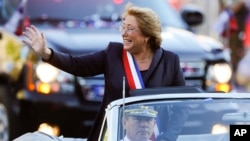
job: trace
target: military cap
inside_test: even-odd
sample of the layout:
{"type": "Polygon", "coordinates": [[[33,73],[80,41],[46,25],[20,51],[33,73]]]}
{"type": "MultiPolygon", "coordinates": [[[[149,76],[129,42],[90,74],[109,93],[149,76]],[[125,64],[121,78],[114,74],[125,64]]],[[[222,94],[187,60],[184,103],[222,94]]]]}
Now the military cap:
{"type": "Polygon", "coordinates": [[[158,112],[154,110],[155,109],[151,106],[135,105],[137,106],[130,106],[126,108],[125,107],[124,115],[131,116],[137,116],[148,117],[155,118],[157,116],[158,112]]]}

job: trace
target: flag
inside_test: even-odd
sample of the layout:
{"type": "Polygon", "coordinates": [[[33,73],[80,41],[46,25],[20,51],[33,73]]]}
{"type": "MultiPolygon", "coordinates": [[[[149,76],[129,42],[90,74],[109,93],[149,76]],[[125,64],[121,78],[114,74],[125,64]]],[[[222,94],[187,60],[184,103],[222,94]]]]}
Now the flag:
{"type": "Polygon", "coordinates": [[[229,7],[228,7],[224,9],[220,14],[213,26],[213,29],[217,32],[218,32],[219,35],[223,37],[229,37],[234,33],[237,31],[238,27],[237,21],[233,12],[229,7]]]}
{"type": "Polygon", "coordinates": [[[21,35],[24,27],[30,25],[30,24],[29,20],[26,15],[25,17],[24,11],[25,5],[26,7],[27,0],[22,0],[18,7],[10,18],[4,26],[4,29],[10,32],[11,33],[13,33],[17,35],[21,35]]]}

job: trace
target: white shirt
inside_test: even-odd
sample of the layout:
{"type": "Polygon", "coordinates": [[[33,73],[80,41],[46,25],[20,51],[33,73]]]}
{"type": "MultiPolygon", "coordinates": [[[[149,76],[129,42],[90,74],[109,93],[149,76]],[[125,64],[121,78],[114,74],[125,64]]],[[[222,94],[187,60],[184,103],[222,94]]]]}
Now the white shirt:
{"type": "MultiPolygon", "coordinates": [[[[121,141],[132,141],[126,136],[125,135],[124,139],[120,140],[121,141]]],[[[150,141],[152,140],[147,140],[150,141]]]]}

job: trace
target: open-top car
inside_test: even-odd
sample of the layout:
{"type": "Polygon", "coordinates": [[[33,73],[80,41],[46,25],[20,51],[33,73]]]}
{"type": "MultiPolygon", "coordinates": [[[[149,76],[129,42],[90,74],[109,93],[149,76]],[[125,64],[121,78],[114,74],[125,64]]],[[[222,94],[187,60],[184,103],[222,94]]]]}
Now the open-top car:
{"type": "Polygon", "coordinates": [[[235,125],[245,125],[250,123],[249,109],[250,103],[250,98],[249,94],[229,93],[231,94],[205,93],[195,90],[188,91],[191,89],[189,88],[178,88],[170,90],[162,88],[164,89],[158,89],[140,90],[135,93],[136,97],[131,97],[115,101],[109,104],[106,110],[106,117],[103,121],[103,128],[99,138],[102,141],[106,140],[111,141],[119,141],[125,136],[122,124],[122,117],[127,108],[135,106],[153,106],[158,113],[157,120],[158,131],[154,135],[164,138],[169,141],[219,141],[229,141],[230,135],[230,126],[235,125]],[[175,93],[182,89],[184,93],[175,93]]]}
{"type": "MultiPolygon", "coordinates": [[[[194,87],[175,87],[173,88],[142,89],[140,90],[130,91],[133,96],[119,99],[110,103],[106,109],[106,114],[104,118],[101,132],[98,141],[122,141],[128,132],[124,131],[124,118],[129,115],[134,117],[137,122],[140,122],[141,126],[146,128],[146,122],[154,118],[156,122],[154,130],[150,136],[151,141],[230,141],[230,131],[239,135],[242,133],[237,133],[236,129],[240,129],[240,126],[250,126],[250,112],[249,108],[250,104],[250,95],[247,93],[204,93],[201,89],[194,87]]],[[[59,138],[62,140],[84,140],[86,139],[72,138],[59,138]]],[[[20,139],[27,138],[27,134],[19,138],[20,139]]]]}

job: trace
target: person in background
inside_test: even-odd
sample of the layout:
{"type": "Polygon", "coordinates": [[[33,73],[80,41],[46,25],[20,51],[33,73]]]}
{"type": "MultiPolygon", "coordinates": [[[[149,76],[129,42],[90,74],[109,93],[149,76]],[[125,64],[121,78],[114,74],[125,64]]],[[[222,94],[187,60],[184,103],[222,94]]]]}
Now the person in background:
{"type": "Polygon", "coordinates": [[[216,31],[219,31],[219,33],[226,43],[226,46],[230,47],[231,51],[231,57],[235,83],[237,91],[241,92],[250,91],[250,75],[248,71],[250,68],[248,64],[249,64],[250,60],[250,51],[249,53],[250,44],[250,0],[220,0],[221,10],[221,12],[215,24],[216,27],[217,25],[216,31]]]}
{"type": "Polygon", "coordinates": [[[120,141],[149,141],[154,132],[154,129],[156,125],[156,122],[157,112],[153,107],[149,106],[145,106],[139,105],[141,106],[132,106],[124,110],[124,116],[122,120],[123,129],[125,130],[125,137],[120,141]]]}
{"type": "MultiPolygon", "coordinates": [[[[248,64],[249,64],[250,60],[250,13],[250,0],[232,0],[229,6],[228,6],[235,16],[239,25],[238,34],[234,35],[233,36],[229,38],[230,46],[232,49],[232,59],[234,67],[236,84],[238,88],[238,91],[242,92],[240,91],[246,92],[244,91],[250,92],[250,77],[249,70],[250,68],[248,64]],[[239,39],[240,44],[235,44],[239,39]]],[[[224,1],[225,4],[228,1],[224,1]]]]}
{"type": "Polygon", "coordinates": [[[105,84],[105,88],[103,100],[96,119],[89,137],[88,136],[88,141],[97,141],[101,126],[101,120],[105,113],[105,107],[112,101],[123,97],[123,78],[125,78],[125,96],[130,97],[129,90],[157,87],[185,86],[185,81],[182,70],[180,66],[179,56],[173,52],[165,50],[161,47],[162,38],[161,35],[161,24],[156,13],[150,8],[136,6],[131,3],[128,3],[122,16],[122,23],[119,29],[124,43],[112,42],[112,41],[107,45],[106,49],[95,52],[85,55],[75,56],[65,53],[58,52],[50,48],[46,44],[46,36],[33,25],[26,27],[23,42],[32,48],[37,55],[41,57],[43,61],[49,63],[62,70],[77,76],[92,76],[102,74],[104,74],[105,84]]]}
{"type": "Polygon", "coordinates": [[[242,45],[243,43],[243,49],[242,57],[239,61],[236,72],[236,79],[237,83],[239,86],[239,90],[245,92],[250,92],[250,72],[249,74],[250,66],[249,67],[250,59],[250,0],[240,0],[239,2],[238,0],[237,7],[239,8],[235,9],[235,12],[241,11],[240,10],[245,8],[246,9],[245,20],[244,18],[243,40],[242,45]]]}

